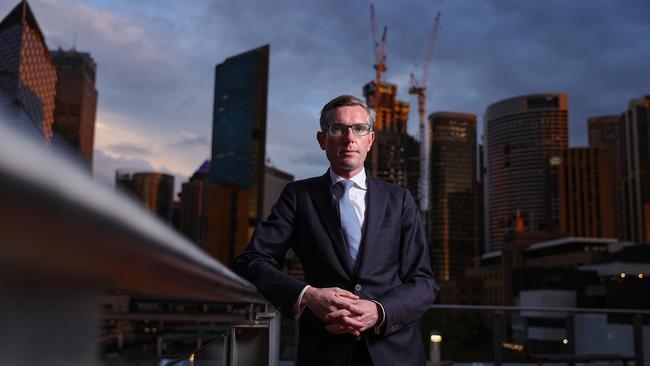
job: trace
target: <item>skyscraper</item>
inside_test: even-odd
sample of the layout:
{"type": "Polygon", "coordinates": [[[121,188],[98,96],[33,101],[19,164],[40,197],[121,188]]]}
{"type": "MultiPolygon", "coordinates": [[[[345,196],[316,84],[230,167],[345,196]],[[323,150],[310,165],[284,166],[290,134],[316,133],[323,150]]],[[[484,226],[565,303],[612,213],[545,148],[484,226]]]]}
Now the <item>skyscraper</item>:
{"type": "Polygon", "coordinates": [[[570,148],[562,151],[559,158],[554,161],[559,170],[558,176],[560,204],[560,231],[564,234],[574,237],[607,238],[614,238],[614,218],[612,214],[612,209],[614,198],[611,194],[614,178],[612,173],[608,154],[604,149],[593,147],[582,147],[580,148],[570,148]]]}
{"type": "Polygon", "coordinates": [[[553,232],[559,229],[559,200],[556,170],[551,169],[551,163],[559,154],[561,150],[568,148],[568,95],[556,93],[520,96],[501,101],[488,106],[484,118],[486,129],[487,178],[485,191],[488,195],[487,200],[487,237],[486,244],[490,251],[501,249],[509,233],[515,232],[553,232]]]}
{"type": "Polygon", "coordinates": [[[193,174],[188,181],[182,184],[181,192],[179,228],[185,235],[197,244],[202,244],[206,221],[205,213],[206,213],[205,205],[206,201],[205,197],[207,193],[209,180],[210,168],[210,160],[206,160],[202,164],[193,174]]]}
{"type": "Polygon", "coordinates": [[[367,105],[377,111],[377,121],[374,127],[376,138],[369,155],[365,162],[365,166],[369,169],[372,175],[385,181],[405,187],[410,191],[417,202],[419,202],[419,142],[407,133],[407,128],[409,112],[409,103],[397,100],[397,85],[382,82],[378,90],[374,81],[365,85],[363,90],[367,105]]]}
{"type": "Polygon", "coordinates": [[[133,197],[141,202],[147,210],[163,219],[163,221],[170,222],[172,218],[174,183],[174,177],[167,174],[152,172],[126,173],[117,171],[116,174],[116,186],[121,188],[130,193],[133,197]]]}
{"type": "Polygon", "coordinates": [[[631,100],[628,109],[622,116],[620,121],[622,176],[624,222],[626,224],[623,232],[624,240],[639,242],[650,242],[650,94],[640,98],[631,100]]]}
{"type": "Polygon", "coordinates": [[[10,101],[19,104],[32,121],[35,127],[34,131],[41,134],[46,142],[52,139],[52,129],[54,118],[54,109],[57,75],[53,61],[45,43],[45,39],[27,2],[22,0],[0,23],[0,89],[10,101]]]}
{"type": "Polygon", "coordinates": [[[472,114],[449,112],[436,112],[429,115],[430,167],[430,239],[431,257],[433,261],[433,268],[442,282],[464,278],[465,269],[473,267],[474,259],[479,256],[479,247],[480,217],[477,187],[476,148],[476,116],[472,114]]]}
{"type": "Polygon", "coordinates": [[[623,213],[622,175],[621,154],[620,115],[608,115],[588,118],[588,132],[589,146],[602,149],[604,155],[606,155],[611,174],[612,180],[611,192],[607,193],[612,197],[612,208],[611,213],[614,226],[614,237],[621,239],[624,238],[625,217],[623,213]]]}
{"type": "Polygon", "coordinates": [[[262,218],[265,219],[270,215],[272,207],[280,197],[282,191],[286,185],[294,180],[294,176],[288,173],[271,166],[265,164],[265,177],[264,206],[262,218]]]}
{"type": "Polygon", "coordinates": [[[246,246],[256,224],[262,217],[264,205],[264,174],[269,56],[269,44],[261,47],[227,59],[216,67],[215,82],[210,181],[210,192],[208,196],[208,219],[206,243],[208,251],[226,264],[246,246]]]}
{"type": "Polygon", "coordinates": [[[89,53],[79,52],[73,49],[69,51],[60,50],[51,52],[57,71],[56,96],[54,114],[54,132],[63,138],[67,143],[80,152],[91,168],[93,159],[94,135],[97,100],[97,91],[95,87],[96,64],[89,53]]]}

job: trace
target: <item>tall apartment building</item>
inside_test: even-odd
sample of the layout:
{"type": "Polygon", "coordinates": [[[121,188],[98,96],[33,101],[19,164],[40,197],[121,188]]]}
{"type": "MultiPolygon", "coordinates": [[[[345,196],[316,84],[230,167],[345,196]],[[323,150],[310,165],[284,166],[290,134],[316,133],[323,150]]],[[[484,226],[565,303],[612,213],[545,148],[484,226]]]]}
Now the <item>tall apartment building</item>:
{"type": "MultiPolygon", "coordinates": [[[[52,139],[57,75],[54,63],[45,43],[45,39],[27,1],[21,1],[0,23],[0,90],[9,101],[8,106],[19,105],[32,122],[33,126],[19,124],[20,128],[35,136],[42,136],[47,143],[52,139]]],[[[19,122],[24,119],[15,119],[19,122]]]]}
{"type": "Polygon", "coordinates": [[[608,194],[612,197],[612,208],[611,213],[614,226],[614,237],[624,239],[624,230],[625,224],[623,210],[622,177],[621,152],[620,115],[607,115],[588,118],[588,139],[589,147],[600,148],[606,156],[610,169],[612,180],[611,190],[608,194]]]}
{"type": "Polygon", "coordinates": [[[264,204],[264,175],[269,55],[269,44],[232,57],[216,66],[215,81],[210,184],[207,207],[208,221],[205,247],[208,252],[224,263],[229,264],[235,256],[245,248],[258,221],[262,219],[264,204]]]}
{"type": "Polygon", "coordinates": [[[153,172],[149,172],[127,173],[118,171],[116,174],[116,187],[120,188],[129,193],[136,199],[142,203],[147,210],[163,219],[163,220],[171,223],[173,207],[174,177],[168,174],[153,172]]]}
{"type": "Polygon", "coordinates": [[[417,202],[419,202],[419,142],[407,133],[407,128],[409,112],[409,103],[397,100],[397,85],[382,82],[378,89],[374,81],[364,85],[363,91],[367,105],[378,113],[374,129],[376,138],[365,165],[372,175],[385,181],[405,187],[410,191],[417,202]]]}
{"type": "Polygon", "coordinates": [[[614,180],[607,151],[600,148],[588,147],[581,148],[570,148],[561,152],[560,159],[555,159],[552,163],[553,167],[559,170],[558,174],[560,205],[560,231],[568,236],[575,237],[606,238],[614,238],[614,219],[612,212],[614,198],[611,194],[614,180]]]}
{"type": "Polygon", "coordinates": [[[473,266],[475,259],[479,257],[479,249],[480,217],[478,201],[481,197],[476,191],[477,187],[476,116],[472,114],[449,112],[436,112],[429,115],[430,167],[429,209],[430,225],[430,248],[433,268],[441,282],[464,278],[465,270],[473,266]]]}
{"type": "Polygon", "coordinates": [[[639,242],[650,242],[650,94],[640,98],[631,100],[628,109],[620,118],[622,178],[624,223],[623,240],[639,242]]]}
{"type": "Polygon", "coordinates": [[[494,251],[502,248],[509,234],[516,232],[554,232],[559,230],[559,197],[556,170],[550,168],[551,162],[558,157],[561,151],[568,148],[568,99],[566,94],[555,93],[520,96],[501,101],[488,106],[484,116],[486,134],[485,145],[487,161],[486,192],[487,247],[489,251],[494,251]]]}
{"type": "Polygon", "coordinates": [[[54,114],[54,132],[65,140],[70,146],[79,151],[88,164],[92,168],[94,144],[94,136],[97,100],[98,95],[95,87],[96,65],[89,53],[79,52],[75,50],[65,51],[59,49],[51,52],[57,71],[56,96],[54,114]]]}
{"type": "Polygon", "coordinates": [[[266,219],[270,214],[273,206],[279,198],[283,189],[286,185],[294,180],[294,176],[277,168],[265,164],[264,195],[264,205],[262,219],[266,219]]]}
{"type": "Polygon", "coordinates": [[[210,160],[206,160],[202,164],[193,174],[188,181],[182,184],[181,190],[179,228],[188,238],[198,244],[203,243],[203,236],[205,232],[206,218],[206,210],[205,205],[209,182],[210,168],[210,160]]]}

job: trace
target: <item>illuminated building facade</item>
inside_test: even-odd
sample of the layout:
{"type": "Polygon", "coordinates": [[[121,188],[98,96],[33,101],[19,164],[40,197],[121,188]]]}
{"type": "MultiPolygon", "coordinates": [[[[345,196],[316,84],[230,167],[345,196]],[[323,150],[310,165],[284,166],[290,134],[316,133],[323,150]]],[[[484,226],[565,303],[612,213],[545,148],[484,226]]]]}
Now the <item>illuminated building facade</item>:
{"type": "Polygon", "coordinates": [[[622,116],[620,122],[623,201],[624,222],[623,239],[628,241],[641,242],[650,242],[650,94],[630,101],[628,109],[622,116]]]}
{"type": "Polygon", "coordinates": [[[20,105],[48,143],[51,139],[53,134],[54,111],[57,76],[55,65],[45,43],[45,39],[27,2],[22,0],[0,23],[0,91],[4,93],[6,98],[20,105]]]}
{"type": "Polygon", "coordinates": [[[612,208],[611,213],[614,226],[614,237],[624,239],[623,231],[625,226],[623,211],[622,176],[621,154],[620,115],[610,115],[593,117],[588,119],[588,131],[589,147],[600,148],[607,157],[607,162],[610,168],[612,180],[611,192],[607,193],[612,197],[612,208]]]}
{"type": "Polygon", "coordinates": [[[558,168],[560,207],[560,231],[564,234],[574,237],[615,238],[612,210],[614,198],[611,194],[614,178],[611,172],[609,157],[604,149],[590,147],[567,149],[561,152],[558,168]]]}
{"type": "Polygon", "coordinates": [[[387,182],[405,187],[411,192],[416,202],[420,202],[418,190],[419,178],[419,142],[407,133],[407,128],[409,113],[409,103],[397,100],[397,88],[396,84],[382,83],[377,91],[374,81],[364,85],[363,91],[367,105],[378,113],[374,129],[376,138],[365,165],[372,175],[387,182]]]}
{"type": "Polygon", "coordinates": [[[210,175],[210,185],[207,204],[208,216],[206,248],[210,254],[227,264],[247,245],[255,225],[262,219],[264,204],[264,182],[269,55],[269,44],[265,46],[231,57],[216,66],[212,139],[212,151],[210,175]]]}
{"type": "Polygon", "coordinates": [[[92,169],[96,111],[98,94],[95,85],[96,65],[89,53],[79,52],[73,49],[69,51],[51,51],[57,70],[56,96],[54,114],[54,132],[65,140],[70,146],[79,151],[92,169]]]}
{"type": "Polygon", "coordinates": [[[206,211],[205,209],[206,197],[209,182],[210,166],[210,160],[206,160],[193,174],[190,178],[188,182],[183,183],[181,189],[179,227],[181,231],[190,239],[198,244],[202,243],[205,230],[206,219],[205,215],[206,211]]]}
{"type": "Polygon", "coordinates": [[[557,169],[552,169],[551,163],[557,159],[560,151],[568,148],[568,99],[566,94],[536,94],[511,98],[491,105],[487,108],[484,118],[486,135],[485,146],[487,159],[486,192],[487,247],[489,251],[501,250],[510,233],[533,231],[553,232],[559,230],[559,202],[557,169]]]}
{"type": "Polygon", "coordinates": [[[117,171],[116,174],[116,186],[128,192],[139,201],[142,202],[145,208],[152,213],[157,215],[167,222],[170,222],[172,218],[174,186],[174,177],[167,174],[153,172],[125,173],[117,171]]]}
{"type": "Polygon", "coordinates": [[[465,269],[472,267],[475,259],[479,257],[480,209],[479,201],[480,197],[477,193],[477,173],[476,116],[472,114],[449,112],[439,112],[429,115],[430,167],[430,190],[429,197],[431,201],[429,209],[430,225],[430,248],[434,271],[442,282],[464,278],[465,269]]]}

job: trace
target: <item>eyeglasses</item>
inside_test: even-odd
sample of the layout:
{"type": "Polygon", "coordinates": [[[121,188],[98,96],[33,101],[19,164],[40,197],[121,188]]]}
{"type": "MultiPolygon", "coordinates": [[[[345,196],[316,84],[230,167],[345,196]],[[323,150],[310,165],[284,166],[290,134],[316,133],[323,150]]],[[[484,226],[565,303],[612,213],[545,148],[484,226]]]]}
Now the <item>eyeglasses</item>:
{"type": "Polygon", "coordinates": [[[328,132],[331,136],[335,137],[339,137],[347,134],[347,130],[351,129],[355,137],[356,136],[364,136],[369,134],[373,130],[369,124],[362,123],[350,125],[339,123],[334,123],[327,126],[327,130],[323,132],[328,132]]]}

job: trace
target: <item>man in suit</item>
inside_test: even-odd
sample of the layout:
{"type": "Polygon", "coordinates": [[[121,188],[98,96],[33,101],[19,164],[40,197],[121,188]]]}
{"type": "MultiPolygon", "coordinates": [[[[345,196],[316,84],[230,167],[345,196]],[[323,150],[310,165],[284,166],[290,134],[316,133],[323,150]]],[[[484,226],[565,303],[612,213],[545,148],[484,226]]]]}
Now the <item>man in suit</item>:
{"type": "Polygon", "coordinates": [[[431,270],[427,244],[418,209],[410,193],[405,189],[371,177],[364,169],[364,162],[374,140],[374,114],[361,99],[345,95],[333,99],[322,108],[320,119],[320,129],[316,137],[331,166],[323,176],[290,183],[284,189],[269,218],[258,225],[248,247],[233,263],[234,270],[255,284],[266,298],[285,316],[299,317],[298,365],[425,365],[424,354],[419,327],[419,319],[436,297],[438,287],[431,270]],[[294,250],[302,262],[305,278],[305,283],[281,271],[284,257],[289,247],[294,250]]]}

